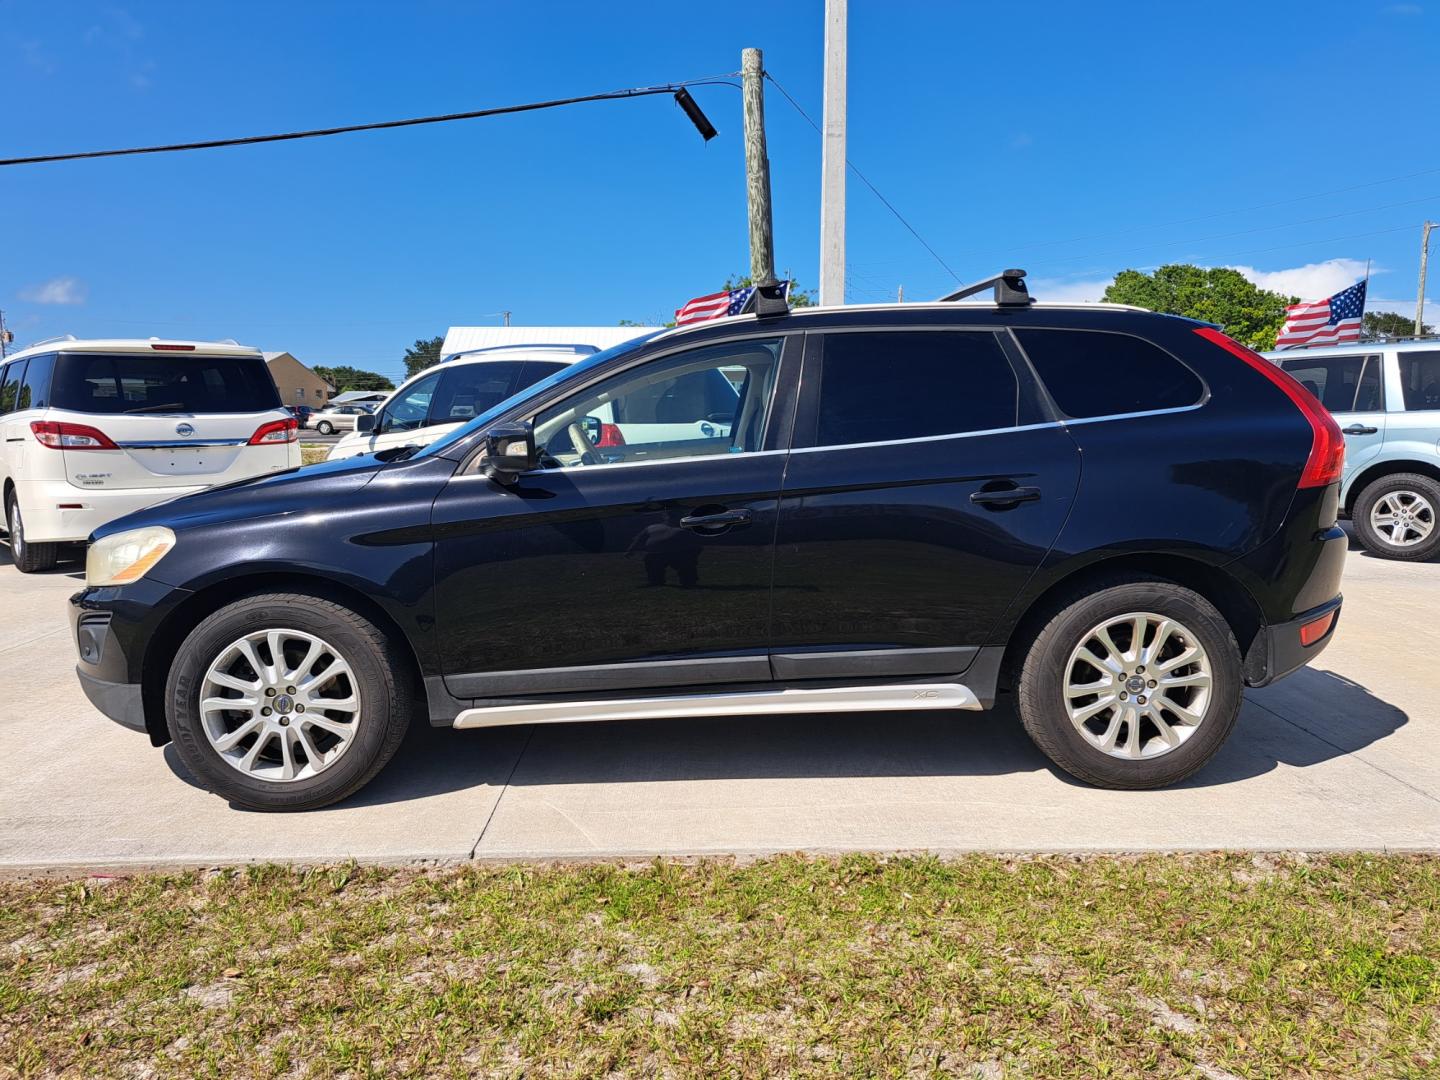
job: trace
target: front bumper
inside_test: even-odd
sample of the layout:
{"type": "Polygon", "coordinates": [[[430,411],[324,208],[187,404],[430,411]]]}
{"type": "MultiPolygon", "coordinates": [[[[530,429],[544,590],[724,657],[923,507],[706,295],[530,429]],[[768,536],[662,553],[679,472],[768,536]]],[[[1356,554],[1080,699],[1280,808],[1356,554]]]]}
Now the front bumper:
{"type": "Polygon", "coordinates": [[[1343,597],[1337,596],[1331,600],[1307,611],[1295,619],[1264,628],[1246,657],[1245,680],[1250,687],[1262,687],[1288,675],[1311,661],[1329,645],[1338,626],[1343,597]],[[1333,617],[1322,637],[1307,645],[1302,642],[1301,629],[1333,613],[1333,617]]]}
{"type": "Polygon", "coordinates": [[[95,677],[87,672],[83,664],[77,664],[76,672],[84,692],[93,705],[104,715],[125,727],[141,732],[148,732],[143,705],[142,687],[138,684],[109,682],[95,677]]]}

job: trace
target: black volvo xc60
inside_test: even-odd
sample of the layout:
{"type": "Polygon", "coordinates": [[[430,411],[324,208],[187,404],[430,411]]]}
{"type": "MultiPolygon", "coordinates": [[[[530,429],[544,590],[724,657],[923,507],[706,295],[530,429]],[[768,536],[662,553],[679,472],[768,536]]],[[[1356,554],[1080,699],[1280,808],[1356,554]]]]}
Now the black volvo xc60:
{"type": "Polygon", "coordinates": [[[1142,789],[1176,782],[1206,764],[1234,726],[1244,685],[1262,686],[1305,663],[1327,645],[1336,624],[1346,539],[1335,523],[1343,441],[1332,419],[1291,377],[1206,324],[1124,308],[1038,306],[997,288],[997,301],[751,314],[653,334],[592,357],[532,387],[429,446],[323,464],[200,493],[115,521],[92,537],[85,589],[72,599],[81,682],[101,712],[176,749],[203,784],[239,805],[269,809],[315,808],[352,794],[385,766],[411,722],[467,727],[627,718],[989,708],[1008,689],[1033,740],[1059,767],[1095,785],[1142,789]]]}

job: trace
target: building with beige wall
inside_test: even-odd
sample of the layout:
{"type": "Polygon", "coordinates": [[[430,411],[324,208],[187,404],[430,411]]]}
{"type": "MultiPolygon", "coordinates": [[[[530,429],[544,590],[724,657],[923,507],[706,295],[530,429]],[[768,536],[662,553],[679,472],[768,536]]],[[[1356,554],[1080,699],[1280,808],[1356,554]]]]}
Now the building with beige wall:
{"type": "Polygon", "coordinates": [[[324,408],[334,391],[333,387],[287,352],[264,352],[263,356],[280,395],[283,404],[287,406],[303,404],[318,410],[324,408]]]}

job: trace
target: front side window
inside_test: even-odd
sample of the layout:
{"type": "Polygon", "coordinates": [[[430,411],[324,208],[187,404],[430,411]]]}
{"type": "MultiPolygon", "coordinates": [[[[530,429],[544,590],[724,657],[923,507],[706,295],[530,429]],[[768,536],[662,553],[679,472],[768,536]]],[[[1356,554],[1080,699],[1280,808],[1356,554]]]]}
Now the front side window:
{"type": "Polygon", "coordinates": [[[431,403],[440,380],[440,373],[435,373],[418,380],[395,396],[385,408],[375,431],[380,434],[398,431],[409,431],[425,426],[428,419],[431,403]]]}
{"type": "Polygon", "coordinates": [[[1115,332],[1053,329],[1021,329],[1014,332],[1058,408],[1071,418],[1089,418],[1179,408],[1196,405],[1204,398],[1204,385],[1196,374],[1170,354],[1141,338],[1115,332]]]}
{"type": "Polygon", "coordinates": [[[1019,393],[1017,378],[997,338],[990,332],[936,331],[862,331],[828,334],[824,341],[816,439],[818,445],[838,445],[910,439],[1013,427],[1017,424],[1019,393]]]}
{"type": "Polygon", "coordinates": [[[1411,411],[1440,409],[1440,351],[1407,351],[1399,355],[1399,368],[1402,384],[1405,409],[1411,411]]]}
{"type": "Polygon", "coordinates": [[[1282,369],[1294,377],[1331,412],[1369,411],[1378,408],[1379,378],[1378,358],[1359,355],[1295,358],[1281,362],[1282,369]]]}
{"type": "Polygon", "coordinates": [[[534,422],[535,441],[547,468],[752,452],[762,449],[782,343],[779,338],[732,343],[699,349],[659,359],[613,377],[539,413],[534,422]]]}
{"type": "Polygon", "coordinates": [[[245,413],[275,409],[281,406],[280,396],[263,360],[258,356],[199,357],[192,354],[127,354],[61,353],[55,361],[50,403],[52,407],[96,414],[182,413],[187,414],[245,413]]]}

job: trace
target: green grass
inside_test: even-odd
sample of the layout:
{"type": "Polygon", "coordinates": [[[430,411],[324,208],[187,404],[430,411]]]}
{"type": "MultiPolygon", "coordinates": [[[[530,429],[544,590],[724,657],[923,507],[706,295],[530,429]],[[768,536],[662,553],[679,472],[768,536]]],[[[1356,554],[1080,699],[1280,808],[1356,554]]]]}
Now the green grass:
{"type": "Polygon", "coordinates": [[[291,1076],[632,1076],[1419,1077],[1440,1075],[1440,858],[1415,856],[1214,856],[775,859],[747,865],[719,862],[417,870],[261,868],[214,873],[0,884],[0,1075],[291,1076]]]}

